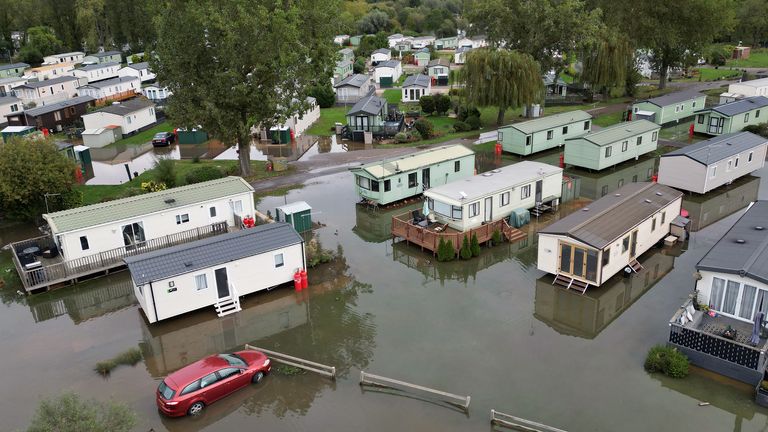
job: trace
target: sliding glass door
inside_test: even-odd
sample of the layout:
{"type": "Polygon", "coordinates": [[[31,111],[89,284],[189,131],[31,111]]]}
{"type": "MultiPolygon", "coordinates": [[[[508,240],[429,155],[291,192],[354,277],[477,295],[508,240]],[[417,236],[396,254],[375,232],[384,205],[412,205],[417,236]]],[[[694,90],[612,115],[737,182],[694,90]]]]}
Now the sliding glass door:
{"type": "Polygon", "coordinates": [[[597,280],[598,259],[598,255],[597,251],[565,243],[560,244],[559,258],[560,262],[559,265],[560,273],[562,273],[594,282],[597,280]]]}

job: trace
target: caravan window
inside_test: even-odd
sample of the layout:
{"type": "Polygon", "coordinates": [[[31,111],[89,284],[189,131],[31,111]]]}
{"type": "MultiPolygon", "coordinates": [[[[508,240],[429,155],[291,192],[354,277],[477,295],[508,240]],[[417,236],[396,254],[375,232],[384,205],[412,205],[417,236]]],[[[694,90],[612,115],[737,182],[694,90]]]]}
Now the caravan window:
{"type": "Polygon", "coordinates": [[[585,130],[589,130],[590,126],[590,122],[585,120],[583,129],[585,130]]]}
{"type": "Polygon", "coordinates": [[[370,179],[366,178],[367,177],[358,176],[357,179],[358,186],[363,189],[370,190],[370,179]]]}
{"type": "Polygon", "coordinates": [[[552,140],[553,138],[553,130],[549,130],[548,132],[547,130],[547,140],[552,140]]]}
{"type": "Polygon", "coordinates": [[[460,206],[452,206],[451,209],[451,218],[456,219],[462,219],[462,207],[460,206]]]}
{"type": "Polygon", "coordinates": [[[379,182],[374,180],[373,180],[369,183],[371,183],[371,190],[375,192],[379,192],[380,188],[379,187],[379,182]]]}
{"type": "Polygon", "coordinates": [[[408,175],[408,186],[409,188],[413,188],[417,186],[417,173],[411,173],[409,174],[408,175]]]}
{"type": "Polygon", "coordinates": [[[81,236],[80,239],[81,249],[84,250],[88,250],[89,248],[89,244],[88,240],[86,236],[81,236]]]}
{"type": "Polygon", "coordinates": [[[211,217],[216,217],[217,215],[217,210],[215,206],[211,206],[209,209],[210,218],[211,217]]]}
{"type": "Polygon", "coordinates": [[[500,202],[501,202],[500,206],[503,206],[501,207],[508,205],[510,202],[510,192],[505,192],[500,195],[500,202]]]}
{"type": "Polygon", "coordinates": [[[458,172],[460,171],[460,167],[461,163],[460,161],[455,161],[454,164],[454,172],[458,172]]]}
{"type": "Polygon", "coordinates": [[[282,267],[284,264],[284,258],[283,253],[279,253],[274,255],[275,267],[276,268],[282,267]]]}
{"type": "Polygon", "coordinates": [[[385,180],[384,183],[384,191],[387,192],[391,190],[391,181],[389,180],[385,180]]]}
{"type": "Polygon", "coordinates": [[[189,221],[189,215],[187,214],[183,214],[179,215],[176,215],[176,222],[177,224],[188,223],[189,221]]]}
{"type": "Polygon", "coordinates": [[[479,201],[474,203],[473,203],[468,206],[468,217],[474,217],[478,215],[479,213],[480,204],[479,201]]]}
{"type": "Polygon", "coordinates": [[[530,185],[526,185],[521,188],[521,199],[525,199],[530,197],[531,193],[531,185],[529,184],[530,185]]]}
{"type": "Polygon", "coordinates": [[[201,290],[208,288],[206,274],[199,274],[201,275],[196,275],[195,278],[196,287],[198,291],[201,290]]]}

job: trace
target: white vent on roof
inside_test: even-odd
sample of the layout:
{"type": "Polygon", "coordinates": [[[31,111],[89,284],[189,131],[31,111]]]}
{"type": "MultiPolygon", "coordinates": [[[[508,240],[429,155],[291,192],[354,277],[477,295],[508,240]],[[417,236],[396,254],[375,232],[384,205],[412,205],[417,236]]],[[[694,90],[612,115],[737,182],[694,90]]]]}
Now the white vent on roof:
{"type": "Polygon", "coordinates": [[[467,194],[465,192],[461,191],[459,193],[460,195],[462,200],[467,198],[467,194]]]}
{"type": "Polygon", "coordinates": [[[659,191],[658,190],[655,194],[658,196],[662,196],[663,194],[659,191]]]}
{"type": "Polygon", "coordinates": [[[643,200],[647,203],[650,203],[653,202],[649,199],[648,199],[643,200]]]}
{"type": "Polygon", "coordinates": [[[761,231],[764,230],[764,227],[762,226],[757,226],[756,225],[755,230],[761,231]]]}
{"type": "Polygon", "coordinates": [[[743,239],[737,239],[736,238],[735,243],[739,244],[743,244],[747,242],[743,239]]]}
{"type": "Polygon", "coordinates": [[[584,207],[583,209],[582,207],[582,211],[586,212],[590,210],[589,209],[588,207],[584,207]]]}
{"type": "Polygon", "coordinates": [[[489,177],[493,175],[492,173],[488,172],[481,174],[485,177],[489,177]]]}
{"type": "Polygon", "coordinates": [[[615,193],[614,196],[619,197],[622,195],[619,193],[615,193]]]}
{"type": "Polygon", "coordinates": [[[499,169],[494,169],[490,171],[493,173],[498,173],[502,171],[499,169]]]}

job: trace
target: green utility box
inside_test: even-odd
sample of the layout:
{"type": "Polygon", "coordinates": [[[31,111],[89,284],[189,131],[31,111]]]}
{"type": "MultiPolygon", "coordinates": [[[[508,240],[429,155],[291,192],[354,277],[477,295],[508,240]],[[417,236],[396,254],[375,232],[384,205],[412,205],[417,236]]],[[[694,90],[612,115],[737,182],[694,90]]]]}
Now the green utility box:
{"type": "Polygon", "coordinates": [[[177,131],[179,144],[200,144],[205,143],[208,139],[208,135],[205,131],[197,130],[191,130],[189,131],[181,129],[177,131]]]}
{"type": "Polygon", "coordinates": [[[276,208],[276,221],[285,222],[291,224],[294,228],[299,233],[311,230],[312,226],[311,215],[311,208],[304,200],[292,203],[276,208]]]}

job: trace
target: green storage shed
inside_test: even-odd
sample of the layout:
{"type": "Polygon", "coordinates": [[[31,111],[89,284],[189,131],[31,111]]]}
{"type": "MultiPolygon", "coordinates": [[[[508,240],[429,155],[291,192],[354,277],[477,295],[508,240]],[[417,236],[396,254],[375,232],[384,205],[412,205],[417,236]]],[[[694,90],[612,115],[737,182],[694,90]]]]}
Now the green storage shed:
{"type": "Polygon", "coordinates": [[[281,206],[276,208],[276,220],[280,222],[285,222],[291,224],[296,231],[300,233],[311,230],[312,226],[311,215],[311,208],[305,201],[299,201],[281,206]]]}
{"type": "Polygon", "coordinates": [[[208,136],[207,132],[200,130],[184,130],[181,129],[177,130],[178,142],[180,144],[200,144],[204,143],[208,140],[208,136]]]}

